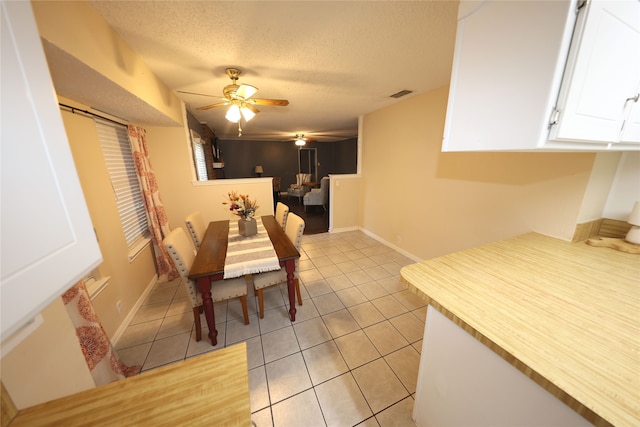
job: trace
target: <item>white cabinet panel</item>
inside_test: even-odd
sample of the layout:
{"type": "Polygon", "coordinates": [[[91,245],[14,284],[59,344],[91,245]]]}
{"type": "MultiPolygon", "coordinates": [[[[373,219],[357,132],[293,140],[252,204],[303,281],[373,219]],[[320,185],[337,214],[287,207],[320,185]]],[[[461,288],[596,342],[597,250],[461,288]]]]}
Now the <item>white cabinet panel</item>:
{"type": "Polygon", "coordinates": [[[560,87],[562,74],[576,17],[575,2],[563,1],[489,1],[485,2],[461,2],[443,143],[443,151],[513,150],[539,148],[546,140],[548,130],[547,125],[560,87]]]}
{"type": "Polygon", "coordinates": [[[510,427],[514,426],[529,427],[547,426],[586,427],[591,424],[544,389],[431,306],[428,306],[427,317],[418,377],[413,416],[418,427],[439,426],[510,427]]]}
{"type": "MultiPolygon", "coordinates": [[[[551,139],[602,142],[611,142],[615,143],[620,141],[626,116],[634,103],[630,98],[634,98],[637,93],[640,76],[640,1],[593,1],[588,3],[584,16],[584,28],[578,27],[581,32],[579,47],[575,51],[575,58],[571,58],[559,100],[560,110],[559,123],[551,132],[551,139]]],[[[626,141],[640,143],[640,139],[627,135],[626,141]]]]}
{"type": "Polygon", "coordinates": [[[640,150],[639,102],[634,102],[640,78],[640,0],[591,0],[579,8],[578,0],[538,1],[470,1],[462,0],[459,8],[457,33],[442,151],[578,150],[640,150]]]}
{"type": "Polygon", "coordinates": [[[2,85],[1,102],[2,113],[1,148],[1,218],[0,224],[1,242],[1,298],[0,323],[3,340],[34,317],[45,307],[101,261],[101,256],[71,154],[38,32],[29,2],[2,2],[1,43],[2,85]]]}

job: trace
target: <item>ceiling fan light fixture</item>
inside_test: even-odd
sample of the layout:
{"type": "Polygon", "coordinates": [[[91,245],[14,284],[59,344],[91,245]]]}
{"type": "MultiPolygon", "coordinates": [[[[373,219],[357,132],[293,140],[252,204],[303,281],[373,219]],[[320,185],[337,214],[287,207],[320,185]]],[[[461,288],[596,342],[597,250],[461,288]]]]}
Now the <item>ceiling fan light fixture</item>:
{"type": "Polygon", "coordinates": [[[229,121],[234,123],[238,123],[241,117],[241,114],[239,106],[235,104],[232,104],[224,117],[229,121]]]}
{"type": "Polygon", "coordinates": [[[255,113],[251,110],[250,109],[243,106],[240,110],[246,122],[249,122],[254,116],[255,118],[255,113]]]}
{"type": "Polygon", "coordinates": [[[298,146],[302,146],[306,145],[306,141],[303,136],[304,135],[298,134],[296,136],[295,145],[298,146]]]}

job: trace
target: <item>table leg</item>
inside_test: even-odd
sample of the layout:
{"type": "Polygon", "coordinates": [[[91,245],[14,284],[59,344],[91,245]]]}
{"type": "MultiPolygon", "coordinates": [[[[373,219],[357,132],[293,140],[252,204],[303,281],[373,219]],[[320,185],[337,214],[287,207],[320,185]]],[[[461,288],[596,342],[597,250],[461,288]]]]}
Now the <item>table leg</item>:
{"type": "Polygon", "coordinates": [[[295,307],[296,295],[294,274],[295,270],[295,261],[296,260],[293,259],[285,261],[285,266],[287,274],[287,284],[288,292],[290,307],[289,312],[291,321],[295,321],[296,308],[295,307]]]}
{"type": "Polygon", "coordinates": [[[213,303],[211,293],[211,277],[206,277],[202,277],[197,280],[198,289],[202,297],[206,321],[209,331],[208,335],[211,340],[212,346],[217,346],[217,335],[218,333],[215,327],[215,317],[213,303]]]}

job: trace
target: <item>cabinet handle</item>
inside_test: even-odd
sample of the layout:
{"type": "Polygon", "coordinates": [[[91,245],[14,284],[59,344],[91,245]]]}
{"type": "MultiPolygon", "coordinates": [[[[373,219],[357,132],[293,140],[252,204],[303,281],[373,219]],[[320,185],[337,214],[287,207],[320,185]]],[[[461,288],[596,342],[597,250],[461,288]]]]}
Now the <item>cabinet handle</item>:
{"type": "Polygon", "coordinates": [[[633,97],[627,98],[625,102],[625,104],[630,101],[637,102],[640,98],[640,93],[638,93],[633,97]]]}

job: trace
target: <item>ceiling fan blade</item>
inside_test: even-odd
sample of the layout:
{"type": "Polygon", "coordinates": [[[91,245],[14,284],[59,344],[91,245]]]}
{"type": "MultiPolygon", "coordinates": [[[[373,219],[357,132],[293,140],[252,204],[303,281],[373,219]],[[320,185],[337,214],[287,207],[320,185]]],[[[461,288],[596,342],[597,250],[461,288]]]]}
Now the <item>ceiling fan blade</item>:
{"type": "Polygon", "coordinates": [[[235,95],[240,97],[246,99],[250,97],[255,94],[258,90],[257,88],[251,85],[246,84],[242,83],[238,88],[235,93],[235,95]]]}
{"type": "Polygon", "coordinates": [[[259,113],[260,111],[252,105],[248,103],[243,103],[243,107],[245,107],[252,111],[255,114],[259,113]]]}
{"type": "Polygon", "coordinates": [[[201,107],[197,108],[197,110],[206,110],[222,106],[228,105],[229,103],[229,101],[223,101],[217,103],[201,107]]]}
{"type": "Polygon", "coordinates": [[[190,92],[186,91],[177,91],[178,93],[182,93],[186,94],[203,96],[217,98],[222,99],[222,97],[221,96],[211,95],[199,93],[190,92]]]}
{"type": "Polygon", "coordinates": [[[247,100],[253,104],[260,105],[281,106],[286,106],[289,104],[289,100],[268,99],[249,99],[251,100],[247,100]]]}

